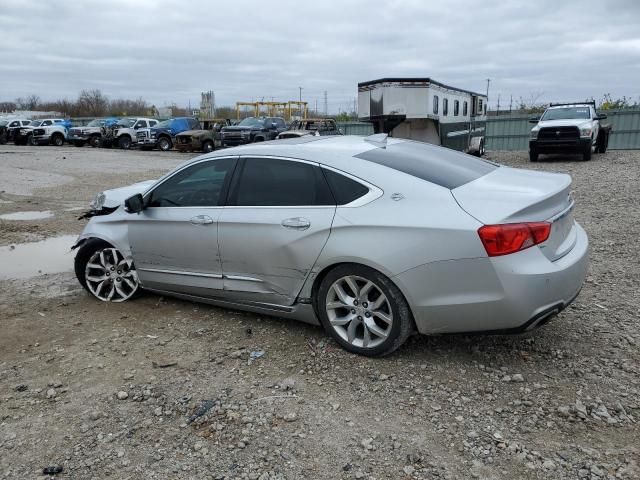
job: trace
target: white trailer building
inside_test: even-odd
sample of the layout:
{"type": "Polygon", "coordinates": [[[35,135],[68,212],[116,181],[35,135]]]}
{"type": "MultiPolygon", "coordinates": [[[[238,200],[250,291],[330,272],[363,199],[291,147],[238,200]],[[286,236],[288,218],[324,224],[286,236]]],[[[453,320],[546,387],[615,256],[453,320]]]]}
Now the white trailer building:
{"type": "Polygon", "coordinates": [[[360,120],[372,122],[376,133],[386,133],[393,137],[412,139],[431,143],[478,155],[484,154],[487,100],[485,95],[446,85],[428,78],[384,78],[376,80],[358,83],[358,113],[360,120]]]}

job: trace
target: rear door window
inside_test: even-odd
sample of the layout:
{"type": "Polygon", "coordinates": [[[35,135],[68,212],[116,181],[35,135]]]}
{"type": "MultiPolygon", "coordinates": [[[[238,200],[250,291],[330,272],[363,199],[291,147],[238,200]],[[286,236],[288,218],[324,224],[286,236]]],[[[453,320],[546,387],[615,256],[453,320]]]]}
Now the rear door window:
{"type": "Polygon", "coordinates": [[[336,205],[326,181],[319,167],[311,164],[291,160],[268,158],[246,158],[237,179],[233,183],[229,204],[236,206],[297,206],[336,205]]]}

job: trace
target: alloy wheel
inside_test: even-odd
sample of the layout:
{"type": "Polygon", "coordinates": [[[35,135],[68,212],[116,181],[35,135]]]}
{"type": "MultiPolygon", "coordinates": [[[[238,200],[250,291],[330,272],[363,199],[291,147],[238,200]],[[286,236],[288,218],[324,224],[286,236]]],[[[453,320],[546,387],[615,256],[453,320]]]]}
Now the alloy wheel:
{"type": "Polygon", "coordinates": [[[90,292],[97,298],[103,301],[120,302],[127,300],[135,294],[139,287],[139,282],[137,273],[131,261],[124,258],[121,252],[114,248],[105,248],[96,251],[91,257],[88,262],[85,269],[85,279],[90,292]]]}
{"type": "Polygon", "coordinates": [[[356,347],[365,348],[375,348],[386,340],[390,334],[393,324],[393,312],[390,302],[379,286],[367,279],[357,276],[344,276],[335,281],[328,290],[325,306],[330,325],[341,338],[356,347]]]}

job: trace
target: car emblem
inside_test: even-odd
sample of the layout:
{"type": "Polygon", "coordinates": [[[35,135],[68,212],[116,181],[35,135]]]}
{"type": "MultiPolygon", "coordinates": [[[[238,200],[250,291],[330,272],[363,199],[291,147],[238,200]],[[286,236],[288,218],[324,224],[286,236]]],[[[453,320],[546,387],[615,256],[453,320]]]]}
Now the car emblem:
{"type": "Polygon", "coordinates": [[[559,130],[555,132],[556,136],[560,136],[560,131],[559,130]]]}

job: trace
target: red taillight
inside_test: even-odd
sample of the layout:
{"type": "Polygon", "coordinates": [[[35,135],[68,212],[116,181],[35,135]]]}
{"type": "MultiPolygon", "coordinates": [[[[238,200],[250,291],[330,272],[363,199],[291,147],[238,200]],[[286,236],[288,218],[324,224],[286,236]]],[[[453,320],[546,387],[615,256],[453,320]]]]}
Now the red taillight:
{"type": "Polygon", "coordinates": [[[486,225],[477,230],[480,238],[489,256],[498,256],[505,255],[517,252],[543,242],[548,239],[551,229],[551,223],[545,222],[532,222],[530,223],[521,223],[494,225],[486,225]]]}

